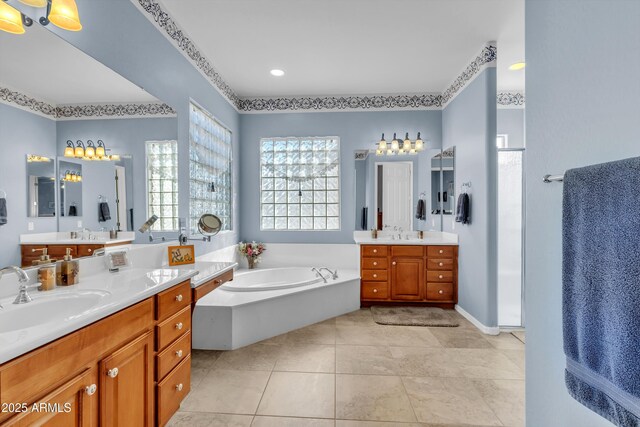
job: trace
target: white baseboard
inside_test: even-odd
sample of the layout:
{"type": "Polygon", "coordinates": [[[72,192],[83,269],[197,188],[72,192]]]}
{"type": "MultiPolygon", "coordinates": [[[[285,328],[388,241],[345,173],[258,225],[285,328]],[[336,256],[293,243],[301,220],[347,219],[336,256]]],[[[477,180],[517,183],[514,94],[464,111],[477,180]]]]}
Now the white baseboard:
{"type": "Polygon", "coordinates": [[[469,313],[458,305],[456,305],[454,309],[486,335],[499,335],[500,331],[500,327],[488,327],[483,324],[469,313]]]}

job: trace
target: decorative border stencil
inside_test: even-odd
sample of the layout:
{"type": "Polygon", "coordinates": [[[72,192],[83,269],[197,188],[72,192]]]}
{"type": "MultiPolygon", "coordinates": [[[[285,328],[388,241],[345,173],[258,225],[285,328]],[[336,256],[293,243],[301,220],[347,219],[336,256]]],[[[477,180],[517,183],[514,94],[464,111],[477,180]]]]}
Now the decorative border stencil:
{"type": "Polygon", "coordinates": [[[5,88],[0,87],[0,103],[17,106],[24,110],[33,112],[39,115],[46,116],[55,120],[63,120],[105,118],[145,118],[168,117],[175,117],[176,113],[174,109],[168,105],[163,103],[139,103],[74,105],[56,106],[36,99],[22,93],[5,88]]]}
{"type": "Polygon", "coordinates": [[[492,44],[487,44],[480,53],[465,69],[445,91],[442,95],[442,103],[443,107],[447,105],[469,82],[487,66],[494,65],[497,60],[497,47],[492,44]]]}
{"type": "Polygon", "coordinates": [[[525,103],[525,97],[522,93],[518,92],[499,92],[497,95],[497,102],[498,106],[513,107],[517,108],[518,107],[524,107],[525,103]]]}
{"type": "Polygon", "coordinates": [[[240,110],[240,99],[226,82],[222,78],[209,61],[198,49],[190,38],[180,29],[178,25],[165,10],[163,10],[159,3],[154,0],[138,0],[139,4],[145,12],[150,15],[155,23],[173,42],[178,49],[182,51],[205,76],[209,79],[222,95],[226,97],[229,101],[236,109],[240,110]]]}
{"type": "Polygon", "coordinates": [[[441,109],[441,94],[423,94],[421,95],[360,96],[336,97],[319,97],[313,98],[309,97],[293,98],[261,98],[241,99],[240,104],[240,112],[247,112],[299,111],[342,110],[401,109],[441,109]]]}

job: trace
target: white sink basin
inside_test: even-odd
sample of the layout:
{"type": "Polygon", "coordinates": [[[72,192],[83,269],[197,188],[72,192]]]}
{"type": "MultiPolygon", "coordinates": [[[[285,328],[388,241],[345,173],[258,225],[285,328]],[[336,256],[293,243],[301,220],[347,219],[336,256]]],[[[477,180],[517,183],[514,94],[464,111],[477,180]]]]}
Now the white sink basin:
{"type": "Polygon", "coordinates": [[[82,291],[66,293],[61,293],[34,298],[31,302],[23,304],[12,304],[12,301],[2,301],[3,309],[0,309],[0,333],[4,333],[29,328],[51,322],[58,322],[78,315],[96,306],[100,303],[101,299],[111,294],[108,291],[82,291]]]}

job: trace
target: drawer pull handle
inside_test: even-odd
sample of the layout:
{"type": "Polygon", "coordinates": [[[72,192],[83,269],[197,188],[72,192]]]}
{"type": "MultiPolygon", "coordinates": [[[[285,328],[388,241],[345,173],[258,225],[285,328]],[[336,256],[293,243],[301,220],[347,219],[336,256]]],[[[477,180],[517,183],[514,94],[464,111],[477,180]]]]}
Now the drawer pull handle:
{"type": "Polygon", "coordinates": [[[91,253],[92,251],[92,249],[88,249],[88,252],[91,253]]]}
{"type": "Polygon", "coordinates": [[[181,322],[179,322],[175,325],[176,329],[181,330],[183,327],[183,323],[181,322]]]}
{"type": "Polygon", "coordinates": [[[439,275],[439,279],[443,279],[443,275],[439,275]]]}
{"type": "Polygon", "coordinates": [[[96,384],[92,384],[90,385],[85,387],[85,393],[89,396],[91,396],[95,394],[97,390],[97,386],[96,384]]]}
{"type": "Polygon", "coordinates": [[[183,389],[183,384],[181,383],[177,385],[175,386],[177,387],[175,387],[177,391],[182,391],[183,389]]]}
{"type": "Polygon", "coordinates": [[[377,274],[373,274],[373,277],[376,278],[378,277],[377,274]]]}
{"type": "Polygon", "coordinates": [[[117,367],[109,370],[108,369],[107,375],[111,378],[116,378],[118,375],[119,371],[117,367]]]}
{"type": "Polygon", "coordinates": [[[181,358],[183,355],[183,351],[181,350],[177,350],[179,351],[175,351],[177,352],[175,353],[178,358],[181,358]]]}
{"type": "Polygon", "coordinates": [[[443,266],[444,265],[441,261],[439,264],[439,266],[443,266]]]}
{"type": "Polygon", "coordinates": [[[440,291],[437,293],[442,294],[445,292],[443,290],[438,290],[440,291]]]}
{"type": "Polygon", "coordinates": [[[440,252],[438,253],[443,254],[444,251],[442,249],[438,251],[440,252]]]}
{"type": "Polygon", "coordinates": [[[373,292],[376,293],[379,291],[377,289],[373,289],[373,292]]]}
{"type": "Polygon", "coordinates": [[[374,248],[373,253],[377,253],[378,251],[379,250],[375,249],[374,248]]]}
{"type": "Polygon", "coordinates": [[[376,266],[379,264],[377,262],[373,262],[373,265],[376,266]]]}
{"type": "Polygon", "coordinates": [[[397,264],[394,260],[394,262],[392,262],[392,265],[396,265],[397,264]]]}
{"type": "Polygon", "coordinates": [[[181,302],[183,299],[183,298],[182,294],[178,294],[175,298],[175,299],[177,302],[181,302]]]}

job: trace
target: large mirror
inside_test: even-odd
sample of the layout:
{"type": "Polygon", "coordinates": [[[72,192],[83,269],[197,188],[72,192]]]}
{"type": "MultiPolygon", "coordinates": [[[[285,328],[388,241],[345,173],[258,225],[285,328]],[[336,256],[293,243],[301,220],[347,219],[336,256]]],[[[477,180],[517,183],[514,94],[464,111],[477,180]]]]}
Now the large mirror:
{"type": "MultiPolygon", "coordinates": [[[[441,180],[439,175],[435,181],[429,162],[433,157],[442,155],[440,149],[426,149],[414,155],[377,155],[373,150],[356,150],[355,155],[355,177],[354,194],[356,210],[355,215],[356,230],[365,230],[376,229],[380,230],[425,231],[442,231],[441,213],[433,200],[434,192],[437,197],[441,180]]],[[[439,165],[436,170],[441,173],[439,165]]]]}
{"type": "Polygon", "coordinates": [[[26,160],[27,164],[26,168],[27,192],[27,216],[31,218],[48,217],[56,217],[55,194],[56,181],[55,178],[55,164],[53,160],[45,156],[33,154],[26,154],[26,160]]]}
{"type": "Polygon", "coordinates": [[[25,34],[15,35],[0,31],[0,57],[12,59],[0,62],[0,89],[4,95],[0,102],[0,193],[7,206],[6,225],[0,224],[0,266],[11,264],[29,266],[32,260],[23,260],[21,245],[48,246],[77,237],[77,243],[62,243],[77,248],[76,256],[82,256],[82,244],[102,244],[110,239],[110,231],[118,230],[135,240],[134,227],[147,217],[146,181],[146,144],[150,141],[175,141],[177,137],[177,117],[158,99],[37,23],[26,29],[25,34]],[[46,67],[46,79],[41,73],[46,67]]]}

